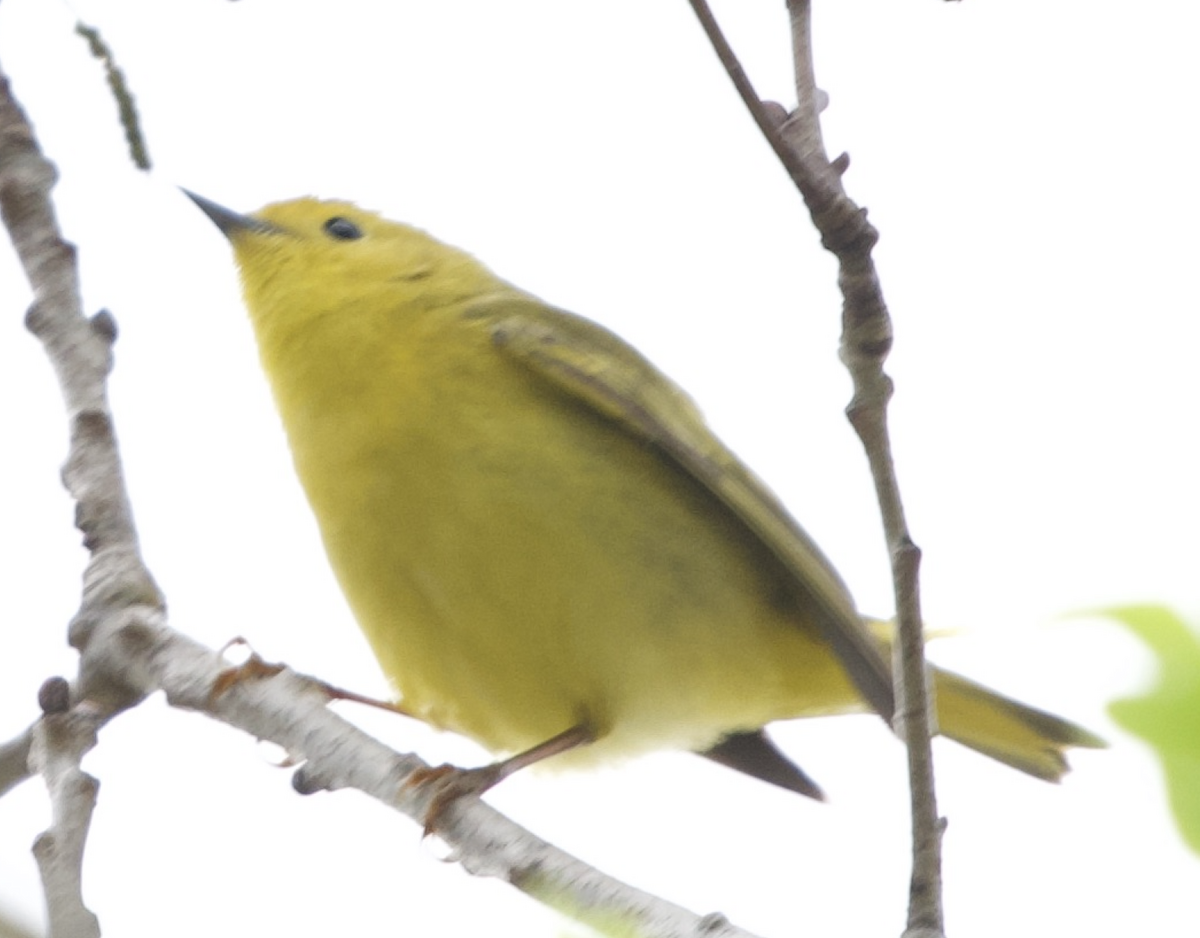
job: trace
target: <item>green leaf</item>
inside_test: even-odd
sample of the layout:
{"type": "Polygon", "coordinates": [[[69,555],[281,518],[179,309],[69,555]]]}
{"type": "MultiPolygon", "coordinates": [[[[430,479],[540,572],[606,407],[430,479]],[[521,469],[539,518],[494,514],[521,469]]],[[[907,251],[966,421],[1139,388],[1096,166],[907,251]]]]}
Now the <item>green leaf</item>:
{"type": "Polygon", "coordinates": [[[1169,609],[1159,606],[1145,605],[1105,609],[1102,614],[1121,623],[1150,648],[1158,663],[1157,683],[1144,693],[1111,702],[1108,709],[1111,716],[1120,726],[1143,739],[1154,749],[1163,767],[1170,805],[1183,838],[1193,852],[1200,854],[1200,635],[1169,609]]]}

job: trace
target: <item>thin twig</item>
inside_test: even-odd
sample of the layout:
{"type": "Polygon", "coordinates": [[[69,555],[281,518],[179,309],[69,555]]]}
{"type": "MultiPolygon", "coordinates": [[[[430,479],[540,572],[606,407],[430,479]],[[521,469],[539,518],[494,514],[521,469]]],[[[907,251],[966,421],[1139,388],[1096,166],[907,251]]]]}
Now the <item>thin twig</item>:
{"type": "Polygon", "coordinates": [[[77,21],[75,32],[87,40],[92,55],[103,64],[107,80],[118,107],[119,120],[125,133],[131,159],[138,168],[147,171],[152,167],[144,134],[141,127],[135,100],[122,71],[116,63],[114,54],[97,29],[77,21]]]}
{"type": "Polygon", "coordinates": [[[819,118],[821,95],[814,78],[811,36],[811,0],[788,0],[798,108],[789,115],[760,100],[704,0],[689,0],[718,56],[750,112],[801,193],[825,247],[837,257],[843,303],[843,330],[840,354],[853,379],[854,393],[846,413],[864,446],[870,464],[891,559],[898,625],[894,670],[898,704],[896,728],[907,744],[912,809],[913,857],[907,935],[912,937],[942,935],[940,836],[944,823],[937,814],[931,743],[933,702],[925,662],[918,587],[919,551],[908,532],[891,453],[886,414],[893,384],[882,368],[892,342],[892,326],[871,254],[879,235],[860,208],[846,195],[841,178],[849,164],[845,154],[830,162],[825,149],[819,118]]]}
{"type": "Polygon", "coordinates": [[[29,754],[32,743],[32,728],[11,740],[0,745],[0,797],[21,782],[30,777],[29,754]]]}

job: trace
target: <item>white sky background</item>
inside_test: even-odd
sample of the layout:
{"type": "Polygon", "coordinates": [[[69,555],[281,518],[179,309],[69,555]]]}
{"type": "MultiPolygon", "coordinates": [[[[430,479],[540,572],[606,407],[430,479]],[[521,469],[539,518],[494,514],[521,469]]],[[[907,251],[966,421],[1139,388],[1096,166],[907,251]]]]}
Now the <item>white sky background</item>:
{"type": "MultiPolygon", "coordinates": [[[[843,571],[865,611],[890,612],[890,586],[866,462],[842,414],[850,384],[836,357],[839,309],[833,261],[820,250],[801,203],[738,101],[683,0],[319,3],[276,0],[82,3],[77,12],[104,32],[136,95],[156,168],[149,179],[130,168],[107,89],[65,6],[33,0],[0,3],[0,58],[62,177],[54,196],[65,235],[79,245],[87,308],[111,308],[121,327],[111,393],[146,558],[168,597],[173,625],[214,646],[242,634],[265,656],[372,694],[387,690],[329,575],[257,364],[228,249],[214,227],[171,187],[179,183],[242,211],[300,194],[347,197],[469,248],[511,281],[618,330],[691,391],[724,438],[772,484],[843,571]]],[[[1042,785],[945,742],[937,744],[946,840],[948,926],[958,936],[1195,934],[1197,862],[1177,841],[1151,757],[1105,719],[1103,705],[1148,680],[1148,656],[1111,626],[1054,622],[1073,610],[1150,598],[1197,614],[1198,308],[1195,292],[1200,12],[1187,3],[817,0],[817,78],[832,98],[825,120],[831,150],[852,152],[847,186],[883,233],[876,255],[895,323],[893,434],[911,526],[925,553],[923,596],[929,625],[972,633],[937,644],[935,655],[977,678],[1084,722],[1112,739],[1111,751],[1079,754],[1064,786],[1042,785]]],[[[413,824],[351,793],[299,798],[253,743],[230,729],[152,702],[112,723],[86,765],[103,783],[86,865],[87,896],[108,934],[125,936],[491,934],[556,935],[561,924],[521,895],[438,862],[413,824]]],[[[488,798],[535,831],[631,883],[764,934],[896,935],[907,883],[907,819],[901,748],[867,717],[783,725],[776,737],[829,791],[832,804],[812,804],[683,755],[663,755],[589,775],[516,777],[488,798]]],[[[0,737],[16,733],[35,716],[35,690],[46,676],[75,670],[64,640],[84,558],[58,478],[66,426],[44,354],[20,324],[29,296],[10,252],[0,252],[0,624],[0,737]]],[[[716,7],[762,94],[790,101],[790,61],[782,0],[741,0],[716,7]]],[[[44,792],[34,782],[0,799],[0,900],[36,921],[41,900],[28,844],[48,820],[44,792]]],[[[395,746],[438,760],[484,761],[469,743],[350,708],[343,712],[395,746]]]]}

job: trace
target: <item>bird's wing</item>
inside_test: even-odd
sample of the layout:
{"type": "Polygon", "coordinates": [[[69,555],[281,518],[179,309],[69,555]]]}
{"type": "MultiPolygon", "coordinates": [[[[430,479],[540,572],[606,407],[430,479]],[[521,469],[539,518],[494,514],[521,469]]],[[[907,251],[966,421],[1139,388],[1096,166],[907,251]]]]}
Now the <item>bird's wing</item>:
{"type": "Polygon", "coordinates": [[[843,582],[824,555],[761,481],[713,434],[687,395],[634,349],[612,333],[589,320],[521,296],[496,296],[475,302],[465,315],[488,322],[495,348],[639,438],[655,445],[723,502],[776,555],[793,575],[794,583],[811,601],[824,636],[867,702],[889,722],[895,709],[890,671],[877,642],[866,629],[843,582]]]}

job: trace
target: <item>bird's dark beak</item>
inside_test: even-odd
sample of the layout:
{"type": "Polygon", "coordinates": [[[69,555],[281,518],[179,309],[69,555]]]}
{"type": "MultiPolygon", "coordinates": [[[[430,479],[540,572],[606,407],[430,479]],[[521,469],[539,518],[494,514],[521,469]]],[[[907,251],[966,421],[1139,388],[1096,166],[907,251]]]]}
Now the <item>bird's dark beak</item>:
{"type": "Polygon", "coordinates": [[[186,195],[208,216],[226,237],[232,237],[239,231],[266,233],[280,232],[282,230],[267,222],[235,212],[185,189],[180,190],[186,195]]]}

